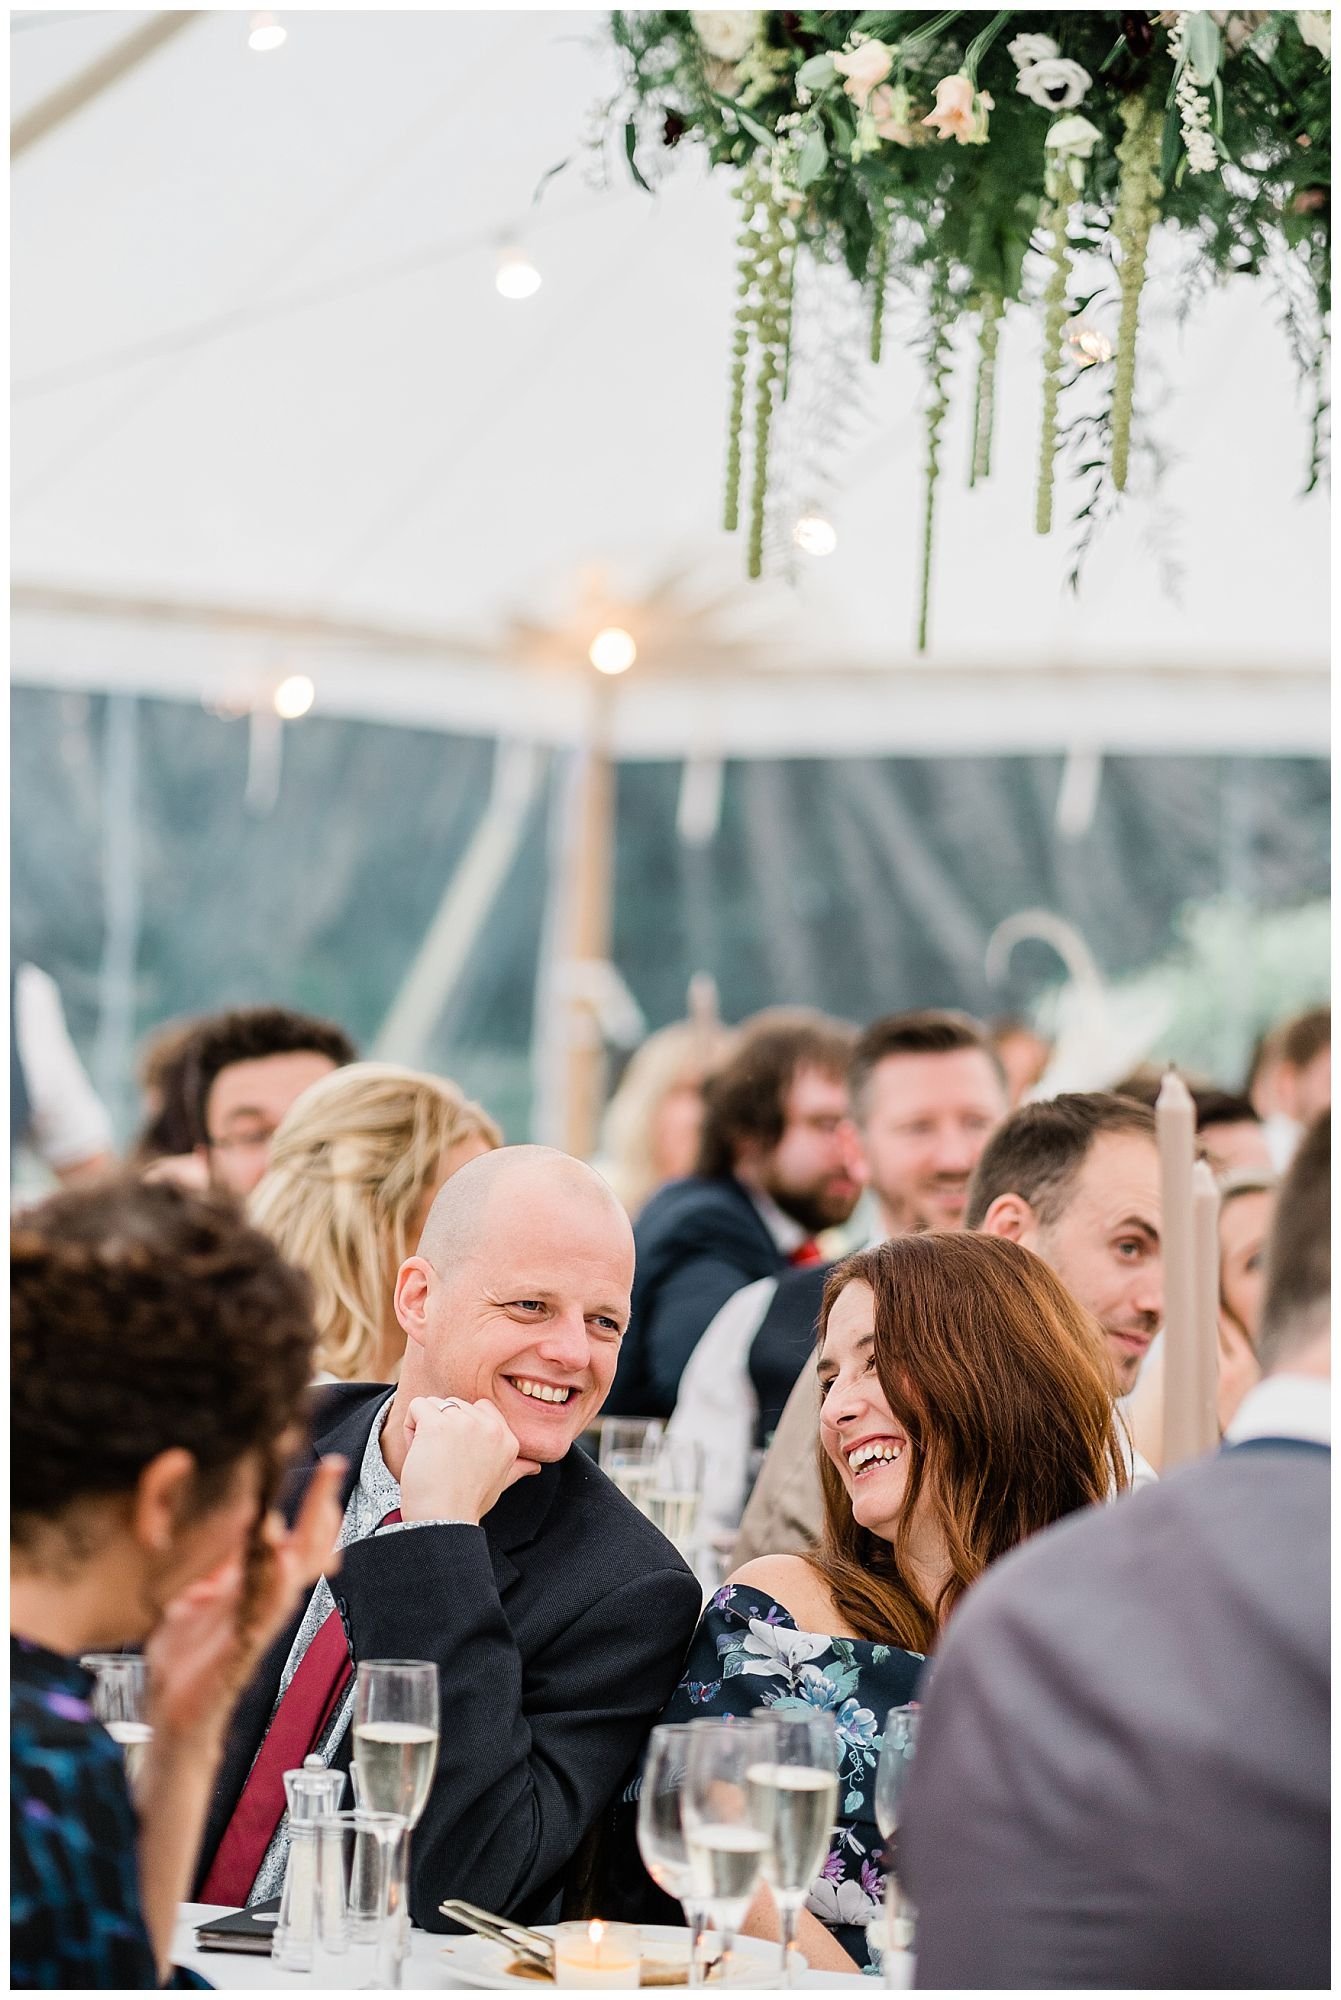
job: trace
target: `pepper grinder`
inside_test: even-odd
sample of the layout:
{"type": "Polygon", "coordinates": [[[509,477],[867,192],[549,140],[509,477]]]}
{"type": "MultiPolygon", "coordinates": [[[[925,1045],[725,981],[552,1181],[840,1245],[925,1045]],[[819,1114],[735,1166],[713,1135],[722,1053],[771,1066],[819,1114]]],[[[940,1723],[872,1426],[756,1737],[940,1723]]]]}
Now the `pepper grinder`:
{"type": "Polygon", "coordinates": [[[339,1810],[346,1776],[339,1770],[328,1770],[317,1754],[308,1755],[302,1767],[283,1774],[288,1809],[289,1853],[271,1959],[281,1969],[304,1973],[312,1969],[316,1900],[316,1821],[339,1810]]]}

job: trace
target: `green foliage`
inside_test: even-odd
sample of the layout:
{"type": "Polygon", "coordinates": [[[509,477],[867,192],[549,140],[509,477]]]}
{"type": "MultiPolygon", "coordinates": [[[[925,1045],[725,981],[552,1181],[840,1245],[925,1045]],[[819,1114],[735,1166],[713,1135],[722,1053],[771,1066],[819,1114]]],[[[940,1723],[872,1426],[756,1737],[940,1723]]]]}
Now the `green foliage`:
{"type": "MultiPolygon", "coordinates": [[[[870,298],[873,355],[879,356],[886,287],[912,294],[931,323],[938,298],[976,312],[984,300],[1045,310],[1052,339],[1060,300],[1056,258],[1034,256],[1042,218],[1066,192],[1073,242],[1118,252],[1123,319],[1116,340],[1113,485],[1125,484],[1140,293],[1150,233],[1159,222],[1177,229],[1187,252],[1187,285],[1261,271],[1283,284],[1287,334],[1315,398],[1308,468],[1315,479],[1323,448],[1326,326],[1330,302],[1330,63],[1304,40],[1293,13],[1237,14],[966,9],[757,11],[726,15],[707,48],[686,10],[613,13],[612,35],[626,62],[627,88],[610,113],[626,125],[629,167],[645,186],[652,134],[674,145],[687,136],[705,146],[712,164],[755,174],[797,250],[843,265],[870,298]],[[1059,105],[1028,80],[1010,46],[1018,34],[1046,37],[1089,78],[1074,101],[1059,105]],[[1214,170],[1190,171],[1175,88],[1181,71],[1208,100],[1214,170]],[[973,122],[942,132],[928,121],[942,84],[957,77],[976,90],[973,122]],[[1093,129],[1072,153],[1056,151],[1068,115],[1093,129]],[[877,43],[866,78],[849,73],[865,42],[877,43]]],[[[779,370],[755,323],[756,428],[764,447],[779,370]]],[[[979,446],[999,315],[994,313],[979,377],[979,446]]],[[[733,376],[732,449],[736,485],[743,390],[733,376]]],[[[762,472],[757,458],[750,571],[757,567],[762,472]]],[[[1051,358],[1048,397],[1066,394],[1051,358]]],[[[1044,475],[1038,513],[1050,515],[1050,480],[1044,475]]]]}

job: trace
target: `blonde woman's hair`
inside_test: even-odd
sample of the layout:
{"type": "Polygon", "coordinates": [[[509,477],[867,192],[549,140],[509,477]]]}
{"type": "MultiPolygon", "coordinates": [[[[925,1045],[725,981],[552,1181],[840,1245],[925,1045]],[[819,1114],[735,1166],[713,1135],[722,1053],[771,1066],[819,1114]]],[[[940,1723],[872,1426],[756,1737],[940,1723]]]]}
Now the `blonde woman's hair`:
{"type": "Polygon", "coordinates": [[[492,1150],[503,1143],[494,1120],[449,1080],[380,1062],[347,1064],[308,1088],[293,1105],[273,1137],[269,1168],[248,1201],[249,1216],[312,1281],[318,1341],[316,1365],[343,1380],[369,1379],[382,1346],[395,1272],[414,1247],[408,1231],[427,1194],[436,1189],[443,1153],[473,1137],[492,1150]]]}
{"type": "Polygon", "coordinates": [[[733,1049],[734,1035],[716,1023],[676,1021],[648,1035],[632,1057],[607,1108],[603,1125],[600,1162],[603,1172],[630,1215],[635,1215],[664,1178],[653,1152],[657,1112],[669,1093],[684,1081],[703,1082],[733,1049]]]}

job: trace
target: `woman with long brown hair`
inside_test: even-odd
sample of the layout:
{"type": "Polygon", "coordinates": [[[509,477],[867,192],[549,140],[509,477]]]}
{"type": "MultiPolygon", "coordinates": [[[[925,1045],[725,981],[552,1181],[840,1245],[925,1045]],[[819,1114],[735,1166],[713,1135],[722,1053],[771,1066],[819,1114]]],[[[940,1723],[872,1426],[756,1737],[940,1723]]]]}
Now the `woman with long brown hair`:
{"type": "MultiPolygon", "coordinates": [[[[766,1556],[745,1565],[715,1594],[704,1615],[666,1721],[807,1705],[833,1714],[840,1753],[840,1818],[824,1868],[813,1886],[797,1941],[813,1965],[852,1971],[866,1962],[865,1925],[878,1911],[883,1883],[872,1796],[885,1713],[914,1698],[924,1662],[954,1606],[988,1564],[1049,1524],[1126,1486],[1127,1476],[1114,1426],[1110,1375],[1099,1330],[1045,1263],[1013,1242],[974,1233],[898,1237],[845,1260],[829,1278],[820,1315],[817,1365],[822,1396],[819,1441],[825,1528],[815,1554],[766,1556]]],[[[771,1908],[758,1901],[745,1928],[773,1936],[771,1908]]]]}

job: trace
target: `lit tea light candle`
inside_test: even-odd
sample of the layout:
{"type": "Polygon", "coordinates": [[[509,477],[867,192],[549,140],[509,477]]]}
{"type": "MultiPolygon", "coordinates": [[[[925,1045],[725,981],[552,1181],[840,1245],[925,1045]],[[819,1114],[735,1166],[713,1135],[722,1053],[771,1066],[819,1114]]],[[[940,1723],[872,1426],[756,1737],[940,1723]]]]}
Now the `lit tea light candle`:
{"type": "Polygon", "coordinates": [[[636,1925],[605,1923],[598,1919],[589,1923],[573,1922],[558,1924],[555,1933],[555,1984],[559,1987],[629,1989],[638,1987],[640,1966],[640,1935],[636,1925]]]}

